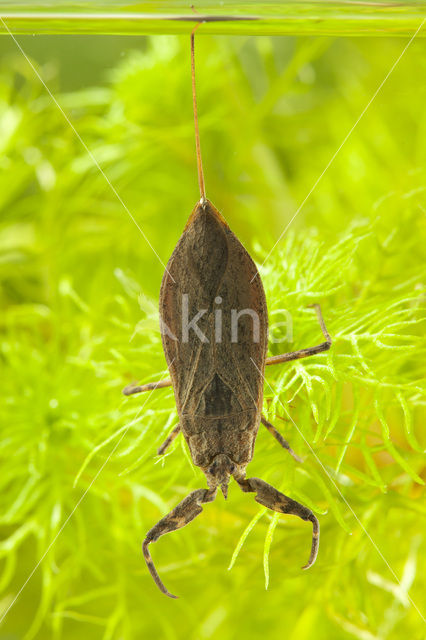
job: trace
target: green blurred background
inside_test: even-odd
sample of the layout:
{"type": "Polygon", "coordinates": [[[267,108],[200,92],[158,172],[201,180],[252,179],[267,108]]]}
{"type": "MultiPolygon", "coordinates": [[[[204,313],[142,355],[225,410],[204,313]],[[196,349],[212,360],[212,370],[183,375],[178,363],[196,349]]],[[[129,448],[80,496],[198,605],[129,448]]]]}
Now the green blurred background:
{"type": "MultiPolygon", "coordinates": [[[[321,339],[315,316],[306,305],[319,300],[334,343],[331,353],[266,371],[265,411],[305,461],[297,465],[266,432],[260,431],[250,472],[311,507],[320,519],[322,534],[318,563],[308,572],[300,572],[310,550],[310,526],[289,516],[274,517],[231,484],[227,504],[219,496],[190,526],[153,544],[152,556],[167,586],[182,598],[171,601],[158,592],[143,563],[140,544],[147,530],[191,490],[206,485],[201,473],[193,467],[181,436],[161,461],[154,452],[177,420],[171,391],[161,390],[149,397],[122,398],[121,388],[133,380],[149,381],[163,377],[166,369],[158,332],[157,301],[163,267],[10,37],[0,39],[0,331],[1,400],[0,409],[0,610],[2,639],[67,639],[204,638],[377,639],[424,638],[425,573],[424,430],[424,294],[425,272],[426,40],[416,38],[273,252],[267,255],[407,43],[406,39],[210,36],[197,37],[198,101],[207,193],[260,266],[273,325],[283,320],[283,309],[292,315],[293,342],[276,330],[270,353],[311,346],[321,339]],[[16,595],[40,559],[44,559],[10,609],[16,595]]],[[[163,262],[167,260],[198,197],[190,86],[188,37],[19,36],[20,43],[163,262]]]]}

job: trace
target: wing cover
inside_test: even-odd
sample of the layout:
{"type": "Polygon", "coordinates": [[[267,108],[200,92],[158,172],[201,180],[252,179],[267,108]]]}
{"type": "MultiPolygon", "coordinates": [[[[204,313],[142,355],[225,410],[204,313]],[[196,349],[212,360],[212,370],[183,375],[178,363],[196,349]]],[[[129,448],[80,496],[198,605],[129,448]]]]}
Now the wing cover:
{"type": "Polygon", "coordinates": [[[229,228],[221,215],[208,200],[203,205],[198,203],[194,209],[168,263],[163,277],[160,294],[160,312],[163,346],[172,381],[179,414],[203,415],[207,417],[231,415],[261,406],[263,391],[263,380],[268,334],[268,323],[266,301],[262,283],[253,260],[229,228]],[[183,323],[192,321],[200,313],[196,325],[203,338],[191,328],[185,333],[183,323]],[[232,343],[232,310],[234,310],[234,339],[232,343]]]}

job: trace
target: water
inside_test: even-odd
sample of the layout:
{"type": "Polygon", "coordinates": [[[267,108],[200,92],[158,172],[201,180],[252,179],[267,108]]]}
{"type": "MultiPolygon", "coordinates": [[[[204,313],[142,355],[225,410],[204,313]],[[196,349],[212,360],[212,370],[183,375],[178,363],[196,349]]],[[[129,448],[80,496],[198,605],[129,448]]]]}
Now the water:
{"type": "Polygon", "coordinates": [[[131,3],[123,1],[90,3],[86,2],[65,2],[61,0],[50,0],[37,7],[30,1],[4,4],[2,8],[2,18],[13,33],[52,34],[115,34],[128,35],[188,33],[201,18],[207,22],[198,33],[254,35],[392,35],[411,36],[426,17],[425,2],[415,1],[402,3],[381,1],[369,2],[352,1],[330,2],[305,2],[301,1],[279,2],[195,2],[196,12],[184,1],[147,3],[131,3]]]}

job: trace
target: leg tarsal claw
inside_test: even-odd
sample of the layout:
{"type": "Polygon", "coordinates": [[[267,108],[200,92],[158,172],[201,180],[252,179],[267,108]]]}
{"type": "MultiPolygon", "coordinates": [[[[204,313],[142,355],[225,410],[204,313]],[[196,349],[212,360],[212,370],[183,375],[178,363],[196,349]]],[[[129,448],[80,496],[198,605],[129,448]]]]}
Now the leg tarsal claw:
{"type": "Polygon", "coordinates": [[[310,556],[307,564],[302,567],[303,571],[309,568],[315,563],[318,553],[319,546],[320,528],[318,520],[315,515],[311,513],[311,517],[309,519],[313,523],[312,543],[310,556]]]}

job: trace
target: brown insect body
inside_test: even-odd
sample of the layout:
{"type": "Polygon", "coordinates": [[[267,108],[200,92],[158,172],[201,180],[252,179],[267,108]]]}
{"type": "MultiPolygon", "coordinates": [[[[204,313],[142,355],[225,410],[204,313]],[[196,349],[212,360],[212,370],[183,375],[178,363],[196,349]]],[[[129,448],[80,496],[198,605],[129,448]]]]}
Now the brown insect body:
{"type": "Polygon", "coordinates": [[[194,209],[168,263],[161,285],[160,302],[163,347],[171,379],[143,385],[129,385],[123,391],[127,395],[173,386],[180,421],[174,428],[158,450],[158,455],[163,455],[181,430],[189,447],[194,464],[200,467],[206,476],[209,488],[194,490],[148,531],[142,546],[148,568],[156,584],[165,595],[175,598],[164,586],[152,561],[148,547],[161,536],[186,525],[203,511],[202,505],[214,500],[219,486],[226,498],[229,479],[232,475],[243,491],[255,493],[256,502],[281,513],[296,515],[313,525],[311,551],[306,569],[315,562],[319,543],[319,523],[314,514],[306,507],[286,496],[260,478],[246,478],[246,466],[251,460],[260,422],[297,461],[301,461],[275,427],[261,414],[265,365],[273,365],[318,354],[329,349],[332,344],[318,305],[314,305],[325,341],[315,346],[267,358],[268,328],[267,308],[263,286],[255,264],[221,215],[206,198],[200,148],[195,87],[194,40],[195,27],[191,34],[191,63],[198,174],[201,198],[194,209]]]}
{"type": "Polygon", "coordinates": [[[171,330],[163,333],[163,346],[173,385],[181,430],[187,442],[195,465],[201,467],[206,474],[210,489],[221,485],[225,492],[229,475],[218,458],[216,466],[211,466],[217,456],[226,455],[230,462],[229,467],[242,473],[252,458],[255,439],[260,421],[263,395],[263,380],[268,338],[268,323],[266,301],[262,283],[253,260],[230,229],[221,215],[207,199],[197,204],[167,265],[160,290],[160,314],[163,325],[171,330]],[[197,322],[200,333],[183,328],[183,300],[187,305],[185,312],[187,319],[195,318],[201,310],[206,310],[197,322]]]}

